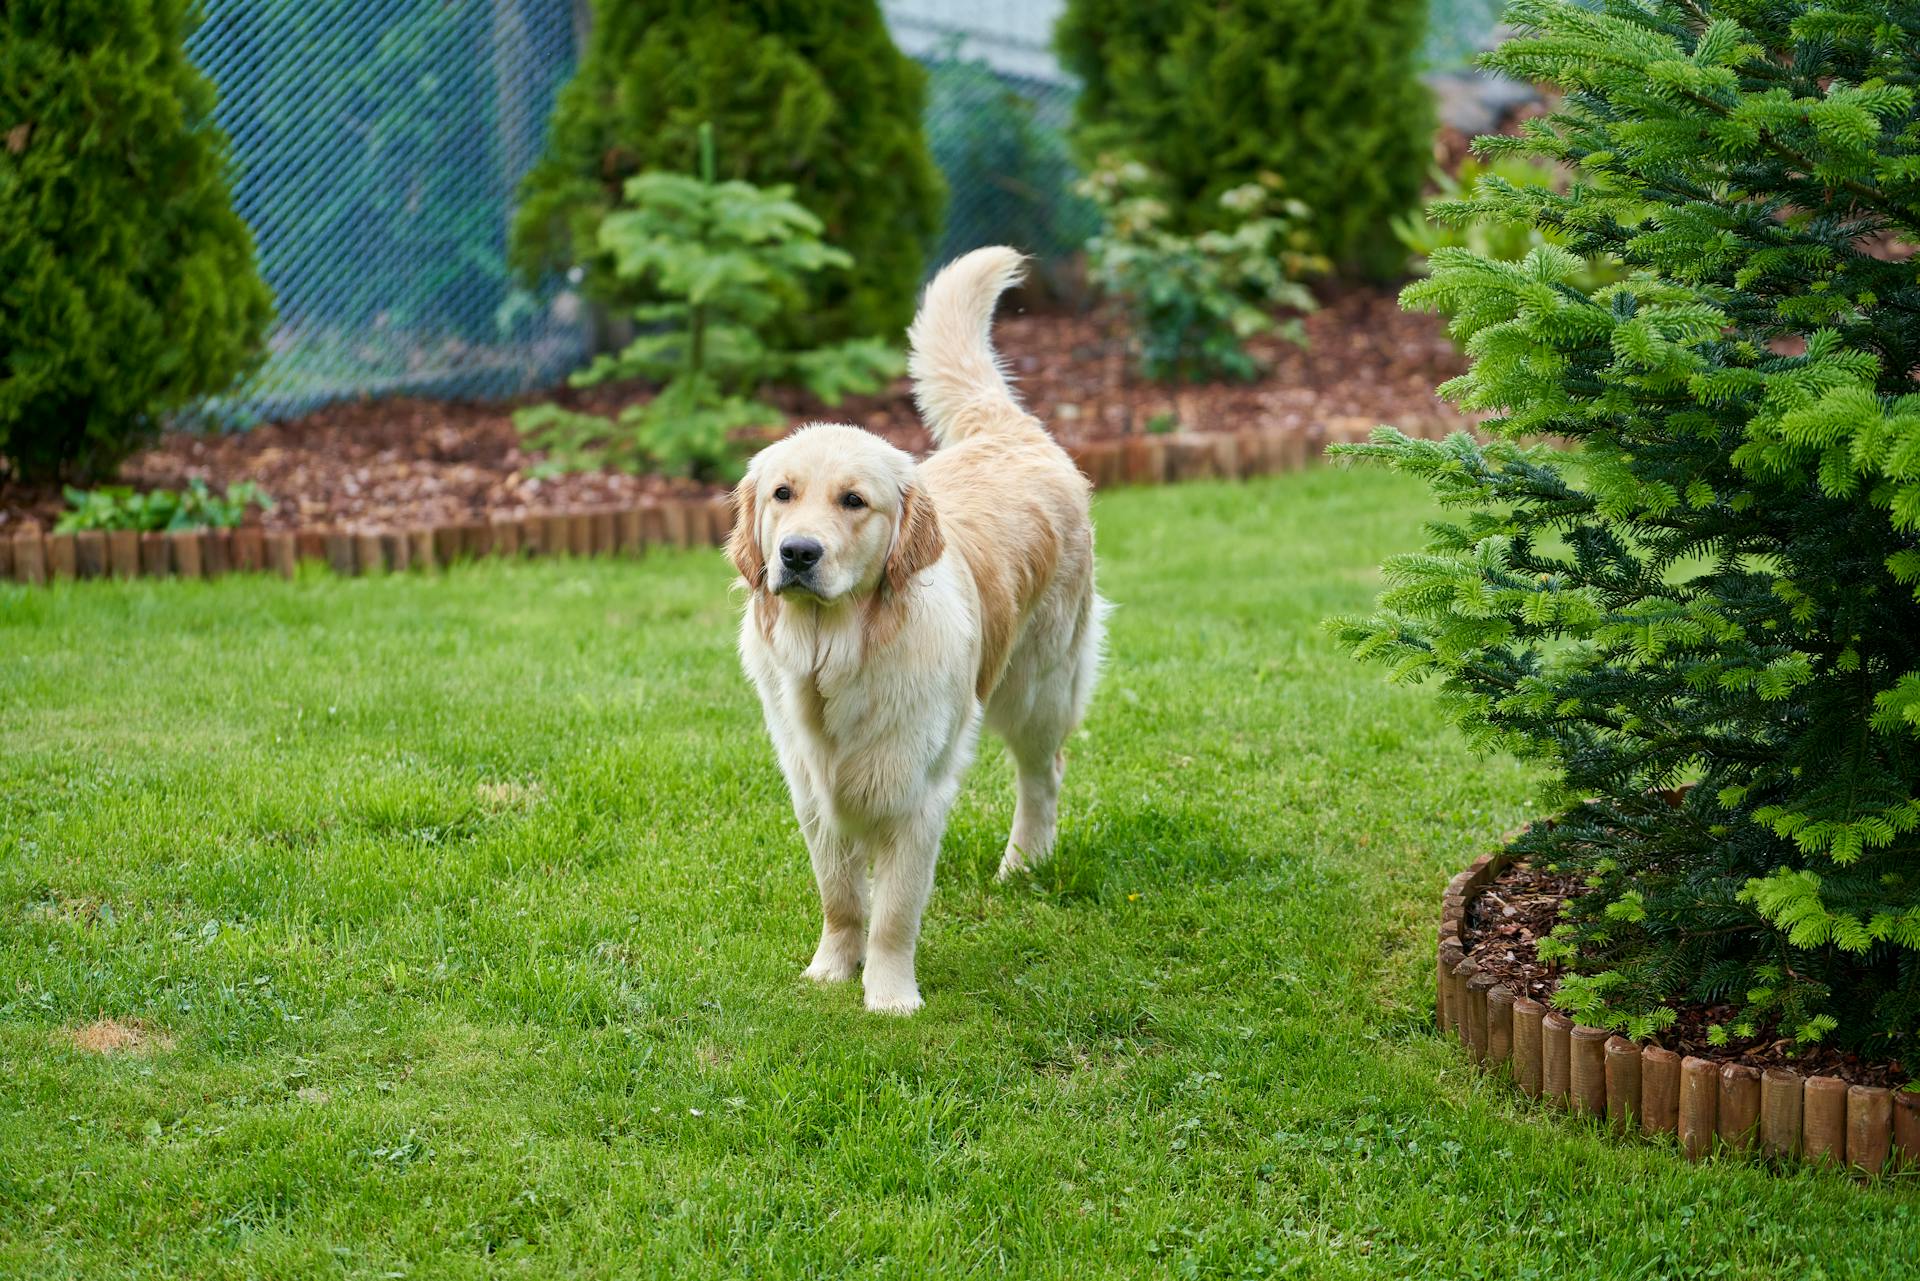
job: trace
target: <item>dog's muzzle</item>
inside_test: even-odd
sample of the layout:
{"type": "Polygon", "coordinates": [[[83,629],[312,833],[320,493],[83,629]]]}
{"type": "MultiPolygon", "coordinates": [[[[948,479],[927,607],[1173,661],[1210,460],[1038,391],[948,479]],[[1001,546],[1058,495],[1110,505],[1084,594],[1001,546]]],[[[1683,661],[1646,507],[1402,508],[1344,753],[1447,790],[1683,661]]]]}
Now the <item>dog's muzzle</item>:
{"type": "Polygon", "coordinates": [[[811,591],[813,572],[824,554],[824,548],[818,539],[801,536],[791,536],[782,540],[779,547],[780,573],[773,589],[776,595],[795,588],[811,591]]]}

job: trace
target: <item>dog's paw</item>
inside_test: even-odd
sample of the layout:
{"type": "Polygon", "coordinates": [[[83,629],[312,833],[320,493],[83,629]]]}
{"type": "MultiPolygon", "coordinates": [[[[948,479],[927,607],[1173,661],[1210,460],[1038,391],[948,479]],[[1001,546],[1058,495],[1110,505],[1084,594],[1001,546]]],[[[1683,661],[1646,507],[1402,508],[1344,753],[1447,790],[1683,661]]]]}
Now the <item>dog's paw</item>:
{"type": "Polygon", "coordinates": [[[869,988],[865,995],[866,1010],[873,1013],[900,1016],[910,1015],[922,1008],[924,1002],[916,989],[909,987],[903,991],[882,992],[869,988]]]}
{"type": "Polygon", "coordinates": [[[1023,851],[1017,846],[1010,844],[1005,851],[996,874],[996,881],[1004,883],[1030,870],[1030,863],[1023,851]]]}
{"type": "Polygon", "coordinates": [[[860,969],[861,959],[859,948],[838,947],[823,941],[809,965],[803,972],[803,977],[813,982],[821,984],[844,982],[854,977],[860,969]]]}
{"type": "Polygon", "coordinates": [[[910,965],[889,965],[884,963],[869,965],[865,977],[865,1005],[870,1012],[900,1015],[908,1015],[920,1009],[923,1003],[910,965]]]}
{"type": "Polygon", "coordinates": [[[854,977],[858,969],[857,963],[842,957],[824,958],[817,957],[802,971],[802,977],[815,983],[824,984],[843,982],[854,977]]]}

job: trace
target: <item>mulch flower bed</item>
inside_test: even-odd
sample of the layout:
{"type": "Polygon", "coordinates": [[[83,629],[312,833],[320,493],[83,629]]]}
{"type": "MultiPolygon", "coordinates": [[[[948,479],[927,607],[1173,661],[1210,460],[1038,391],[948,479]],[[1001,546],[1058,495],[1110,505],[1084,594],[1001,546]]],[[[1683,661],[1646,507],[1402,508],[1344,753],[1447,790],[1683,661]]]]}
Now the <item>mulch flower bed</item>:
{"type": "MultiPolygon", "coordinates": [[[[1463,933],[1467,953],[1478,969],[1519,994],[1549,1005],[1565,970],[1539,961],[1536,942],[1550,932],[1559,919],[1562,904],[1581,889],[1579,878],[1551,872],[1523,860],[1508,867],[1468,904],[1463,933]]],[[[1711,1044],[1707,1028],[1732,1021],[1733,1007],[1694,1002],[1676,1005],[1677,1023],[1648,1042],[1679,1053],[1724,1063],[1741,1063],[1762,1069],[1783,1066],[1810,1075],[1834,1076],[1853,1084],[1898,1087],[1913,1077],[1899,1062],[1873,1063],[1823,1045],[1797,1049],[1791,1039],[1772,1035],[1711,1044]]]]}
{"type": "MultiPolygon", "coordinates": [[[[580,508],[617,507],[710,495],[717,487],[682,479],[595,472],[544,478],[535,474],[542,456],[522,448],[510,414],[520,405],[554,399],[576,408],[610,414],[651,394],[639,383],[578,392],[562,388],[498,404],[406,398],[338,403],[291,421],[231,434],[170,433],[126,463],[116,481],[140,489],[179,488],[196,476],[219,490],[239,481],[256,481],[278,504],[261,522],[268,531],[332,527],[350,530],[438,526],[580,508]]],[[[1020,311],[1016,300],[997,323],[996,338],[1026,403],[1069,445],[1169,429],[1186,434],[1290,430],[1350,438],[1382,421],[1425,436],[1472,424],[1434,396],[1433,387],[1465,368],[1437,317],[1400,312],[1391,289],[1327,289],[1322,308],[1304,319],[1310,343],[1303,348],[1268,337],[1252,344],[1270,369],[1258,382],[1171,388],[1144,383],[1131,373],[1124,340],[1100,314],[1020,311]]],[[[824,418],[862,425],[917,453],[930,446],[903,378],[882,394],[853,398],[832,409],[796,394],[777,399],[792,416],[789,425],[824,418]]],[[[65,506],[57,489],[0,488],[0,536],[35,522],[49,527],[65,506]]]]}

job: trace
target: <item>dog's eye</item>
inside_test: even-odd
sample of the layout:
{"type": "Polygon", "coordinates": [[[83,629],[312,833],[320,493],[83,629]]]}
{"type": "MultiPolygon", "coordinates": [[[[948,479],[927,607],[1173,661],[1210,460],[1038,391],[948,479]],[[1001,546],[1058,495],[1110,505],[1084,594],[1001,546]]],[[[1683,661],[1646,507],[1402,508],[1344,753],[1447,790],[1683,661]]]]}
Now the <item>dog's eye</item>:
{"type": "Polygon", "coordinates": [[[785,502],[792,500],[793,492],[790,486],[783,484],[776,487],[773,493],[773,497],[776,501],[785,502]]]}
{"type": "Polygon", "coordinates": [[[857,510],[866,506],[864,499],[857,493],[851,491],[843,495],[840,505],[849,510],[857,510]]]}

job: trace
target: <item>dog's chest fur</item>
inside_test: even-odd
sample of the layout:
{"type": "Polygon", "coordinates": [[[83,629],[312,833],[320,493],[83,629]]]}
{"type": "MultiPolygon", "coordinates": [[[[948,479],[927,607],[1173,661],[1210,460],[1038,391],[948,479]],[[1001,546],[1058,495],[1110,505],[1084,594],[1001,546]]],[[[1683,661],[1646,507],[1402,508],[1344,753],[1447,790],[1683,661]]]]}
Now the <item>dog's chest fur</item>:
{"type": "Polygon", "coordinates": [[[929,775],[945,769],[976,713],[970,688],[942,688],[969,675],[964,659],[956,664],[916,646],[868,647],[857,611],[787,607],[769,633],[743,635],[747,665],[769,710],[768,723],[789,774],[800,773],[810,793],[842,820],[865,825],[909,812],[924,793],[929,775]]]}

